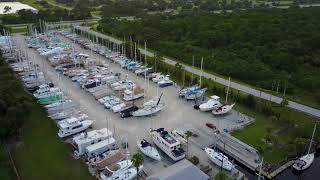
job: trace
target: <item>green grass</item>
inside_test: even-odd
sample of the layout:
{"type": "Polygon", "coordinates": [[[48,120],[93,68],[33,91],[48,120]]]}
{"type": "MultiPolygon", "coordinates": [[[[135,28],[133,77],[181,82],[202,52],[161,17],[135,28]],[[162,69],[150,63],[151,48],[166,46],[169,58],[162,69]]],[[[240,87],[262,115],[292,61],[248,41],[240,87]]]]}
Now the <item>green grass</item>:
{"type": "MultiPolygon", "coordinates": [[[[270,126],[273,128],[277,128],[272,124],[271,124],[267,117],[263,115],[262,114],[251,110],[239,104],[235,105],[235,109],[245,114],[254,118],[255,118],[255,122],[244,128],[244,129],[233,132],[232,135],[242,141],[252,146],[257,149],[259,148],[257,147],[267,148],[267,146],[262,140],[265,136],[267,133],[267,127],[270,126]]],[[[279,162],[285,158],[286,153],[277,148],[273,147],[273,148],[263,151],[262,155],[267,163],[275,163],[279,162]]]]}
{"type": "Polygon", "coordinates": [[[16,149],[14,158],[21,178],[25,180],[86,180],[93,179],[89,173],[88,170],[83,162],[75,160],[71,157],[71,149],[57,137],[57,128],[55,123],[47,117],[44,111],[37,105],[32,109],[30,121],[26,122],[25,126],[22,133],[22,144],[16,149]]]}
{"type": "Polygon", "coordinates": [[[287,157],[289,153],[285,148],[281,148],[274,145],[267,145],[263,140],[267,132],[267,128],[270,127],[273,132],[279,130],[279,133],[275,134],[278,140],[282,143],[286,145],[297,137],[299,137],[299,133],[309,128],[309,132],[312,132],[312,127],[314,123],[317,119],[300,112],[292,110],[288,108],[279,107],[281,114],[285,114],[290,119],[295,121],[298,126],[297,128],[293,128],[281,130],[279,129],[284,126],[279,124],[275,122],[271,122],[267,117],[260,113],[254,111],[239,104],[235,105],[235,109],[243,113],[255,118],[255,122],[241,130],[238,130],[232,133],[233,136],[257,149],[263,149],[263,152],[261,153],[265,160],[265,162],[272,163],[277,163],[283,160],[287,157]]]}
{"type": "Polygon", "coordinates": [[[18,33],[27,32],[27,27],[25,26],[21,26],[23,27],[11,27],[11,28],[12,31],[10,32],[14,33],[18,33]]]}
{"type": "Polygon", "coordinates": [[[0,179],[7,180],[12,180],[16,179],[16,176],[12,167],[12,165],[7,151],[4,146],[4,144],[0,144],[0,177],[1,177],[0,179]]]}

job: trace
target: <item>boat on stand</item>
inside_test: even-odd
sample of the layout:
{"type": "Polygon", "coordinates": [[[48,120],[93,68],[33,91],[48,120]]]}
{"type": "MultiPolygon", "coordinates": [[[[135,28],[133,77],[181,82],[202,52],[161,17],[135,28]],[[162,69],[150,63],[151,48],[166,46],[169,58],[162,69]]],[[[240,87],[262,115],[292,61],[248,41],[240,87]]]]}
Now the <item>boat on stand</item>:
{"type": "Polygon", "coordinates": [[[144,104],[143,108],[139,109],[138,110],[133,112],[132,115],[136,117],[139,117],[151,115],[161,111],[165,106],[164,103],[161,102],[161,98],[163,94],[161,94],[156,104],[152,103],[148,104],[144,104]]]}
{"type": "Polygon", "coordinates": [[[156,148],[152,146],[149,142],[144,139],[141,139],[143,140],[137,142],[137,145],[141,152],[147,156],[158,161],[161,161],[161,157],[159,153],[156,148]]]}
{"type": "Polygon", "coordinates": [[[152,139],[156,146],[157,146],[173,160],[176,161],[178,161],[184,158],[185,158],[186,155],[184,150],[182,149],[180,141],[178,140],[174,137],[167,131],[163,128],[159,128],[154,130],[152,129],[150,129],[150,134],[152,139]]]}

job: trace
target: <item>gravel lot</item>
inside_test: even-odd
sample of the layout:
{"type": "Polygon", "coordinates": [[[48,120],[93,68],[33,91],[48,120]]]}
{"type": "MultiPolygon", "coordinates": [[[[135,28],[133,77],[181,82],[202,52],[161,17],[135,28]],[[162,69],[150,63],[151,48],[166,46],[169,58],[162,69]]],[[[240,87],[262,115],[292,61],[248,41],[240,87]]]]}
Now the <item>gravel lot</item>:
{"type": "MultiPolygon", "coordinates": [[[[239,113],[233,110],[230,114],[224,116],[218,117],[213,116],[211,113],[205,113],[194,109],[191,101],[188,102],[184,99],[178,98],[178,93],[179,87],[174,86],[158,89],[159,94],[163,92],[163,100],[166,105],[166,107],[159,113],[150,117],[143,117],[138,118],[134,117],[123,119],[117,114],[109,110],[107,110],[94,99],[92,95],[82,89],[68,78],[60,74],[51,67],[48,61],[47,61],[34,50],[26,47],[25,37],[21,35],[16,35],[15,38],[17,43],[34,63],[39,64],[47,79],[49,79],[62,89],[66,94],[78,104],[80,109],[89,115],[90,119],[94,120],[93,129],[99,129],[107,126],[112,131],[113,131],[117,140],[128,141],[131,154],[138,150],[136,143],[137,139],[145,138],[150,140],[148,132],[149,128],[157,128],[164,127],[170,129],[177,128],[192,129],[196,128],[208,132],[207,135],[208,142],[210,142],[210,131],[204,124],[209,122],[218,126],[221,130],[225,128],[232,128],[239,125],[236,121],[240,118],[239,113]]],[[[140,85],[144,87],[144,80],[142,77],[138,77],[131,72],[121,69],[119,65],[115,64],[103,57],[94,53],[93,52],[91,58],[96,59],[99,61],[108,63],[110,68],[115,72],[121,72],[123,78],[127,73],[130,80],[133,80],[140,85]]],[[[156,162],[146,158],[145,161],[145,167],[149,173],[153,173],[166,165],[173,164],[168,158],[164,158],[164,161],[160,162],[156,162]]],[[[192,143],[189,147],[189,154],[199,156],[201,164],[208,164],[208,158],[202,149],[196,143],[192,143]]],[[[146,100],[152,98],[157,95],[157,85],[150,81],[146,100]]],[[[91,55],[90,51],[82,49],[79,45],[75,45],[76,50],[91,55]]],[[[143,98],[136,103],[138,104],[143,102],[143,98]]],[[[66,41],[71,42],[65,38],[62,38],[66,41]]],[[[163,153],[161,157],[165,157],[163,153]]],[[[213,171],[214,175],[217,171],[213,171]]],[[[195,137],[193,140],[196,141],[195,137]]]]}

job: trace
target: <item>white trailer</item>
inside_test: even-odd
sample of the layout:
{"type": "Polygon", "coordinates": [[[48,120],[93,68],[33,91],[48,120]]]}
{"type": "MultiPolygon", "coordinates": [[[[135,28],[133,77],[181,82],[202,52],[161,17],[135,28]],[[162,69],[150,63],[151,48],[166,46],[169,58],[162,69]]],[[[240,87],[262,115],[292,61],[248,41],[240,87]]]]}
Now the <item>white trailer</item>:
{"type": "Polygon", "coordinates": [[[74,155],[77,157],[81,156],[81,155],[85,154],[86,150],[86,147],[95,144],[112,137],[113,135],[113,133],[106,128],[103,128],[99,130],[95,130],[87,132],[82,133],[76,136],[72,139],[74,147],[77,149],[74,151],[74,155]]]}
{"type": "Polygon", "coordinates": [[[116,142],[114,138],[112,137],[109,138],[105,140],[94,144],[87,147],[86,148],[86,154],[88,158],[91,158],[99,155],[105,152],[116,149],[116,142]]]}

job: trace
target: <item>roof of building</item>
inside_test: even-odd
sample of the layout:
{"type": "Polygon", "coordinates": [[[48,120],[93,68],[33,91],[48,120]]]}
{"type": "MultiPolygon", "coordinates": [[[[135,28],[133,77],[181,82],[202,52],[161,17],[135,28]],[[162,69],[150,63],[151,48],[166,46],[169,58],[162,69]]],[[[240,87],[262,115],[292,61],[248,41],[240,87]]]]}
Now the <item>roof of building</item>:
{"type": "Polygon", "coordinates": [[[163,170],[156,173],[148,177],[147,180],[208,180],[209,178],[209,176],[207,175],[189,161],[186,159],[184,159],[168,167],[163,170]]]}

